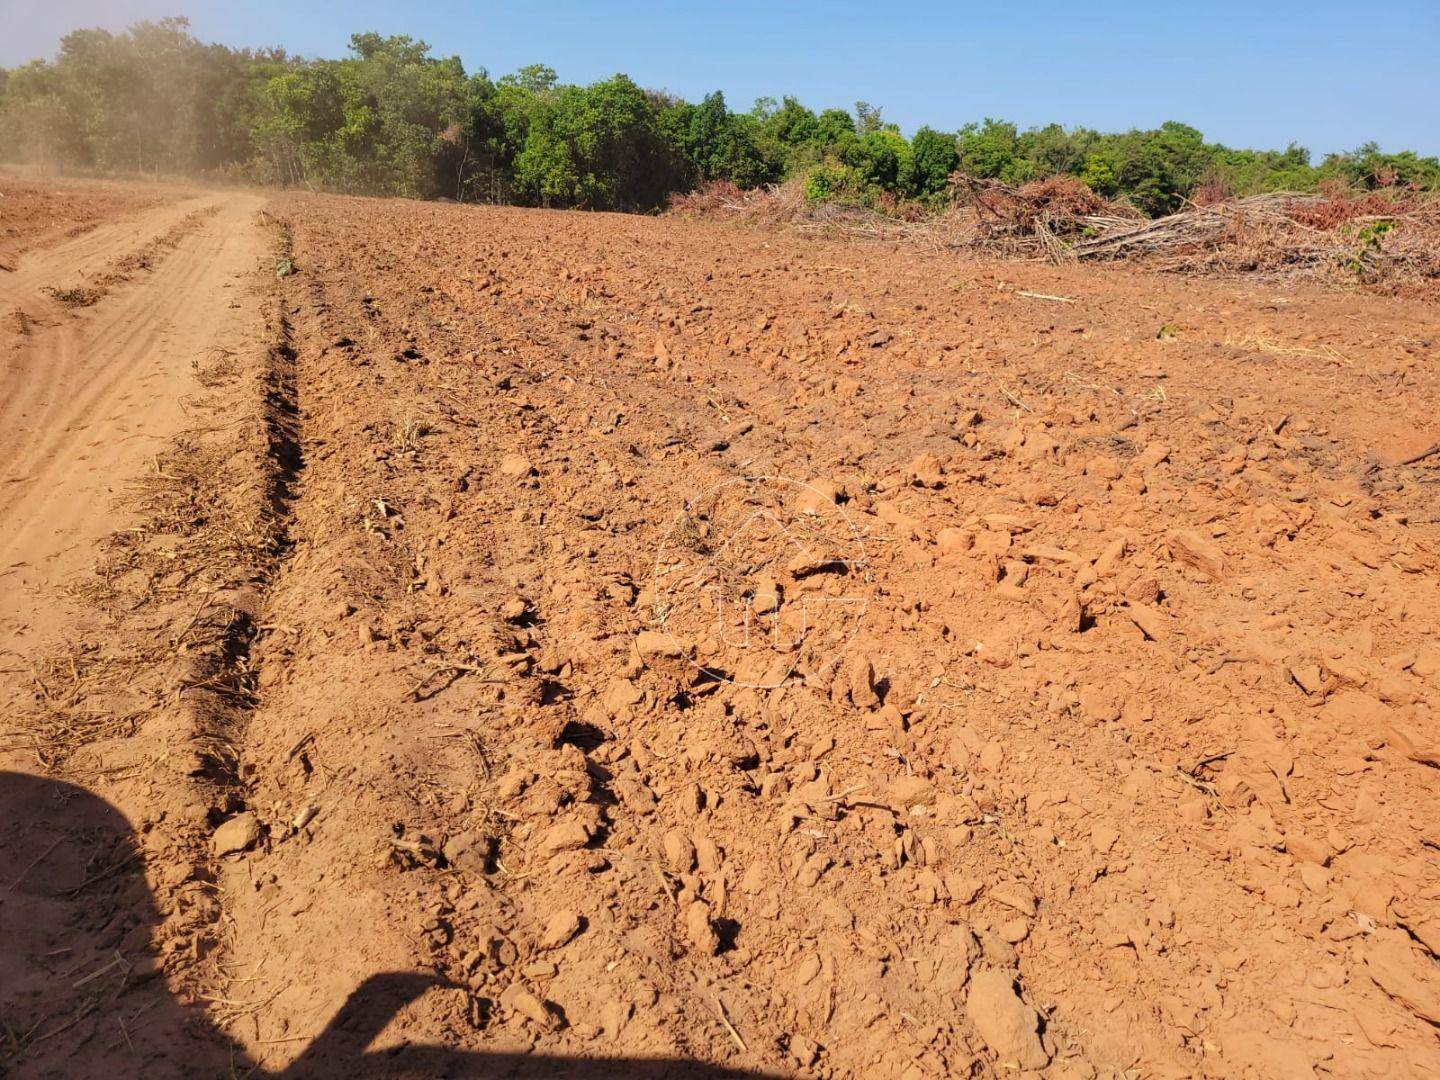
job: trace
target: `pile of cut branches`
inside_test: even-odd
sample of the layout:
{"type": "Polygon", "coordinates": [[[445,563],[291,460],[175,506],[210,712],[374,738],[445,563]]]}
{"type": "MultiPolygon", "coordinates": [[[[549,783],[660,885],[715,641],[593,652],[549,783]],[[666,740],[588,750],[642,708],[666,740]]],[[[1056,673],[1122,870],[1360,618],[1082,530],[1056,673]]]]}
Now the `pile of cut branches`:
{"type": "Polygon", "coordinates": [[[906,242],[937,250],[963,250],[1056,262],[1127,261],[1162,271],[1204,274],[1238,273],[1309,277],[1427,295],[1440,293],[1440,198],[1404,191],[1353,192],[1337,188],[1315,193],[1278,192],[1224,199],[1151,220],[1126,202],[1105,199],[1075,177],[1057,176],[1017,186],[957,173],[950,180],[951,204],[945,211],[919,219],[847,204],[807,200],[799,181],[748,191],[718,180],[672,200],[671,212],[690,217],[729,220],[752,227],[783,228],[842,237],[906,242]]]}
{"type": "Polygon", "coordinates": [[[683,217],[713,217],[725,210],[732,210],[743,205],[751,194],[729,180],[712,180],[703,182],[692,192],[672,195],[669,204],[670,211],[683,217]]]}
{"type": "Polygon", "coordinates": [[[1273,192],[1191,206],[1162,218],[1148,219],[1126,203],[1107,201],[1074,177],[1053,177],[1018,187],[957,174],[950,179],[956,214],[971,214],[974,227],[965,246],[1009,256],[1045,258],[1055,262],[1125,260],[1163,271],[1189,273],[1258,273],[1273,276],[1306,276],[1396,290],[1429,293],[1440,289],[1440,198],[1403,190],[1356,193],[1335,187],[1318,193],[1273,192]]]}
{"type": "Polygon", "coordinates": [[[1387,288],[1432,290],[1440,285],[1440,201],[1403,193],[1392,196],[1369,193],[1357,196],[1276,192],[1223,201],[1207,206],[1195,206],[1165,217],[1106,229],[1070,244],[1067,256],[1082,260],[1134,260],[1163,271],[1197,273],[1261,273],[1321,277],[1387,288]]]}
{"type": "Polygon", "coordinates": [[[730,220],[753,226],[768,227],[784,225],[811,218],[812,208],[805,199],[799,183],[793,182],[744,190],[728,180],[705,181],[691,193],[672,195],[668,209],[673,214],[693,219],[730,220]]]}
{"type": "Polygon", "coordinates": [[[1322,197],[1288,192],[1277,192],[1225,200],[1204,206],[1197,206],[1157,219],[1132,221],[1110,227],[1070,245],[1070,254],[1077,258],[1114,258],[1191,252],[1216,243],[1235,231],[1236,224],[1295,222],[1289,215],[1291,209],[1322,201],[1322,197]]]}
{"type": "Polygon", "coordinates": [[[1141,213],[1128,204],[1104,199],[1078,178],[1059,175],[1031,182],[1019,187],[955,172],[949,180],[952,203],[958,210],[973,213],[975,229],[971,245],[1013,256],[1044,256],[1058,262],[1066,258],[1074,240],[1104,230],[1124,228],[1144,220],[1141,213]]]}

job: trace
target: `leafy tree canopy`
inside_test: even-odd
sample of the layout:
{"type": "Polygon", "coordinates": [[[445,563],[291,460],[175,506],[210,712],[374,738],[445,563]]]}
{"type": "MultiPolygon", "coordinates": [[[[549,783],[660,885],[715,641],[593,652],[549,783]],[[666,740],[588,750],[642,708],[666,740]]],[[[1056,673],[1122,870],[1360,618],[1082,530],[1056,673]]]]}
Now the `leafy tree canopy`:
{"type": "Polygon", "coordinates": [[[1105,196],[1124,196],[1152,215],[1174,211],[1203,186],[1238,195],[1278,189],[1310,190],[1329,180],[1360,188],[1440,188],[1440,161],[1408,151],[1386,154],[1372,142],[1314,163],[1304,147],[1257,151],[1220,146],[1182,122],[1112,134],[1053,124],[1024,130],[995,117],[945,130],[925,126],[908,139],[871,103],[814,111],[792,96],[758,99],[748,112],[733,111],[719,90],[694,103],[642,88],[622,74],[583,87],[562,83],[554,69],[537,62],[493,82],[484,70],[467,73],[458,57],[436,56],[428,43],[406,35],[354,34],[347,55],[336,59],[294,57],[280,50],[243,50],[199,42],[181,17],[137,24],[121,34],[88,28],[66,35],[55,58],[0,71],[0,157],[50,166],[161,174],[230,172],[256,180],[352,192],[629,210],[661,208],[670,194],[707,181],[727,181],[746,188],[796,177],[811,197],[868,203],[942,200],[954,171],[1013,184],[1059,174],[1074,175],[1105,196]]]}

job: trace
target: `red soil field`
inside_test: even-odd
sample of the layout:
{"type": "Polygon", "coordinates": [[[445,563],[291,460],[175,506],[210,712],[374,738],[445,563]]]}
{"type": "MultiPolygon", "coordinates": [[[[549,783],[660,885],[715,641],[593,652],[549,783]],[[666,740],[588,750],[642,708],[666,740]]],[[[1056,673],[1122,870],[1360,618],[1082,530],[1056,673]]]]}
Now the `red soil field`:
{"type": "Polygon", "coordinates": [[[0,905],[35,925],[4,948],[0,1000],[16,1075],[95,1075],[122,1066],[177,1077],[241,1062],[263,1075],[1418,1076],[1438,1070],[1440,648],[1436,307],[1313,287],[994,261],[700,222],[308,196],[202,196],[139,215],[115,195],[109,260],[186,220],[149,265],[80,308],[40,291],[102,274],[35,248],[7,281],[6,401],[28,401],[6,430],[12,460],[57,464],[11,468],[4,491],[17,534],[57,503],[89,500],[64,555],[43,526],[6,550],[6,766],[59,785],[76,816],[33,814],[35,780],[11,779],[17,821],[0,854],[24,879],[0,905]],[[144,386],[143,400],[186,403],[157,413],[132,455],[124,432],[58,411],[95,377],[63,363],[104,319],[142,323],[187,289],[145,351],[185,361],[144,386]],[[68,869],[55,861],[97,831],[98,796],[136,858],[68,869]],[[181,271],[188,254],[228,236],[229,263],[181,271]]]}

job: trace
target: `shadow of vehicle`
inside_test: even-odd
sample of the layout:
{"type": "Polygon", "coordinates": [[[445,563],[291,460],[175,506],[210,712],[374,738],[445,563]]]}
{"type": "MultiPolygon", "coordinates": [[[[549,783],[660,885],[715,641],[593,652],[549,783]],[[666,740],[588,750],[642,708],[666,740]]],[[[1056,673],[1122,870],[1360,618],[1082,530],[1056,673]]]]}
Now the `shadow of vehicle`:
{"type": "Polygon", "coordinates": [[[212,1025],[202,1008],[177,1001],[167,988],[151,938],[160,918],[143,871],[141,853],[129,823],[115,807],[80,787],[49,778],[0,771],[0,1077],[182,1077],[227,1076],[281,1080],[462,1077],[692,1078],[710,1080],[767,1075],[676,1059],[583,1058],[464,1050],[440,1045],[407,1045],[375,1051],[368,1047],[399,1010],[442,981],[429,974],[392,972],[372,976],[357,988],[327,1026],[283,1071],[265,1071],[235,1042],[212,1025]]]}

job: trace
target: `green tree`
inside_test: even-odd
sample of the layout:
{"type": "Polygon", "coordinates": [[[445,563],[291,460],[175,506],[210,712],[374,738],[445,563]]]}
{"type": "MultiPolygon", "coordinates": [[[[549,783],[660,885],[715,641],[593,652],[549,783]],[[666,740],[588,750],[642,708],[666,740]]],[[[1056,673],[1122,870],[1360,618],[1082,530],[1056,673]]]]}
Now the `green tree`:
{"type": "Polygon", "coordinates": [[[725,179],[744,187],[752,187],[771,179],[774,171],[761,152],[757,138],[761,124],[755,118],[730,112],[720,91],[716,91],[703,99],[698,106],[678,101],[665,110],[661,120],[669,142],[688,162],[691,176],[699,180],[725,179]]]}
{"type": "Polygon", "coordinates": [[[1132,132],[1120,140],[1118,168],[1114,169],[1120,189],[1126,192],[1142,210],[1153,215],[1170,213],[1180,208],[1185,197],[1195,190],[1210,162],[1212,156],[1199,130],[1170,120],[1154,131],[1132,132]]]}
{"type": "Polygon", "coordinates": [[[853,169],[862,184],[886,191],[896,191],[903,161],[909,154],[908,145],[897,131],[882,129],[873,129],[844,143],[840,155],[842,161],[853,169]]]}
{"type": "Polygon", "coordinates": [[[657,114],[645,92],[624,74],[586,87],[563,87],[533,114],[524,148],[514,161],[516,190],[539,205],[608,209],[652,209],[662,206],[681,170],[660,133],[657,114]]]}
{"type": "Polygon", "coordinates": [[[39,166],[43,169],[82,163],[84,153],[83,143],[60,87],[53,68],[42,61],[35,61],[8,72],[3,105],[0,109],[0,144],[8,148],[11,159],[39,166]]]}
{"type": "Polygon", "coordinates": [[[427,43],[403,35],[386,37],[371,32],[352,36],[352,56],[336,61],[311,61],[273,75],[258,95],[251,121],[253,141],[275,173],[291,182],[300,181],[348,191],[424,197],[463,191],[467,170],[491,154],[477,153],[491,132],[478,115],[490,93],[489,80],[468,78],[458,57],[431,58],[427,43]]]}
{"type": "Polygon", "coordinates": [[[543,94],[554,90],[558,84],[558,77],[554,69],[546,65],[536,63],[522,66],[514,75],[505,77],[504,81],[530,94],[543,94]]]}
{"type": "Polygon", "coordinates": [[[1422,157],[1409,150],[1386,155],[1375,142],[1368,142],[1351,152],[1327,156],[1320,169],[1321,174],[1338,178],[1349,184],[1369,189],[1397,186],[1411,186],[1433,190],[1440,185],[1440,161],[1435,157],[1422,157]]]}
{"type": "Polygon", "coordinates": [[[787,177],[801,177],[809,196],[872,204],[910,197],[935,202],[943,197],[952,170],[1014,184],[1059,174],[1075,175],[1106,196],[1125,197],[1150,214],[1171,213],[1200,187],[1240,195],[1280,189],[1312,190],[1324,180],[1362,188],[1440,188],[1440,161],[1408,151],[1388,153],[1372,142],[1313,164],[1305,147],[1257,150],[1222,147],[1183,123],[1110,134],[1052,124],[1025,129],[995,118],[964,126],[954,137],[924,126],[909,141],[869,103],[815,112],[792,96],[759,99],[749,112],[733,113],[718,91],[695,103],[642,89],[624,75],[583,87],[562,85],[554,69],[533,63],[492,83],[485,70],[467,74],[458,58],[435,56],[425,42],[404,35],[356,34],[341,59],[298,59],[278,50],[250,51],[199,42],[183,18],[138,23],[121,33],[85,28],[64,36],[55,58],[0,72],[0,157],[54,166],[157,173],[243,171],[262,181],[392,195],[518,200],[547,205],[652,210],[672,192],[711,178],[751,186],[787,177]]]}
{"type": "Polygon", "coordinates": [[[955,135],[941,133],[927,126],[919,129],[911,141],[911,160],[913,164],[908,177],[907,193],[916,196],[932,195],[945,190],[949,177],[959,163],[955,135]]]}
{"type": "Polygon", "coordinates": [[[1116,176],[1109,162],[1101,155],[1092,153],[1084,160],[1078,173],[1079,178],[1096,192],[1107,196],[1114,195],[1117,190],[1116,176]]]}
{"type": "Polygon", "coordinates": [[[857,101],[855,107],[855,131],[862,135],[880,131],[885,126],[882,117],[882,108],[865,101],[857,101]]]}
{"type": "Polygon", "coordinates": [[[980,178],[999,178],[1012,169],[1017,155],[1017,132],[1014,124],[989,118],[981,124],[968,124],[959,131],[957,142],[958,169],[968,175],[980,178]]]}
{"type": "Polygon", "coordinates": [[[812,140],[824,147],[833,147],[843,142],[847,142],[857,134],[854,118],[842,109],[830,108],[822,111],[816,119],[816,129],[812,140]]]}

